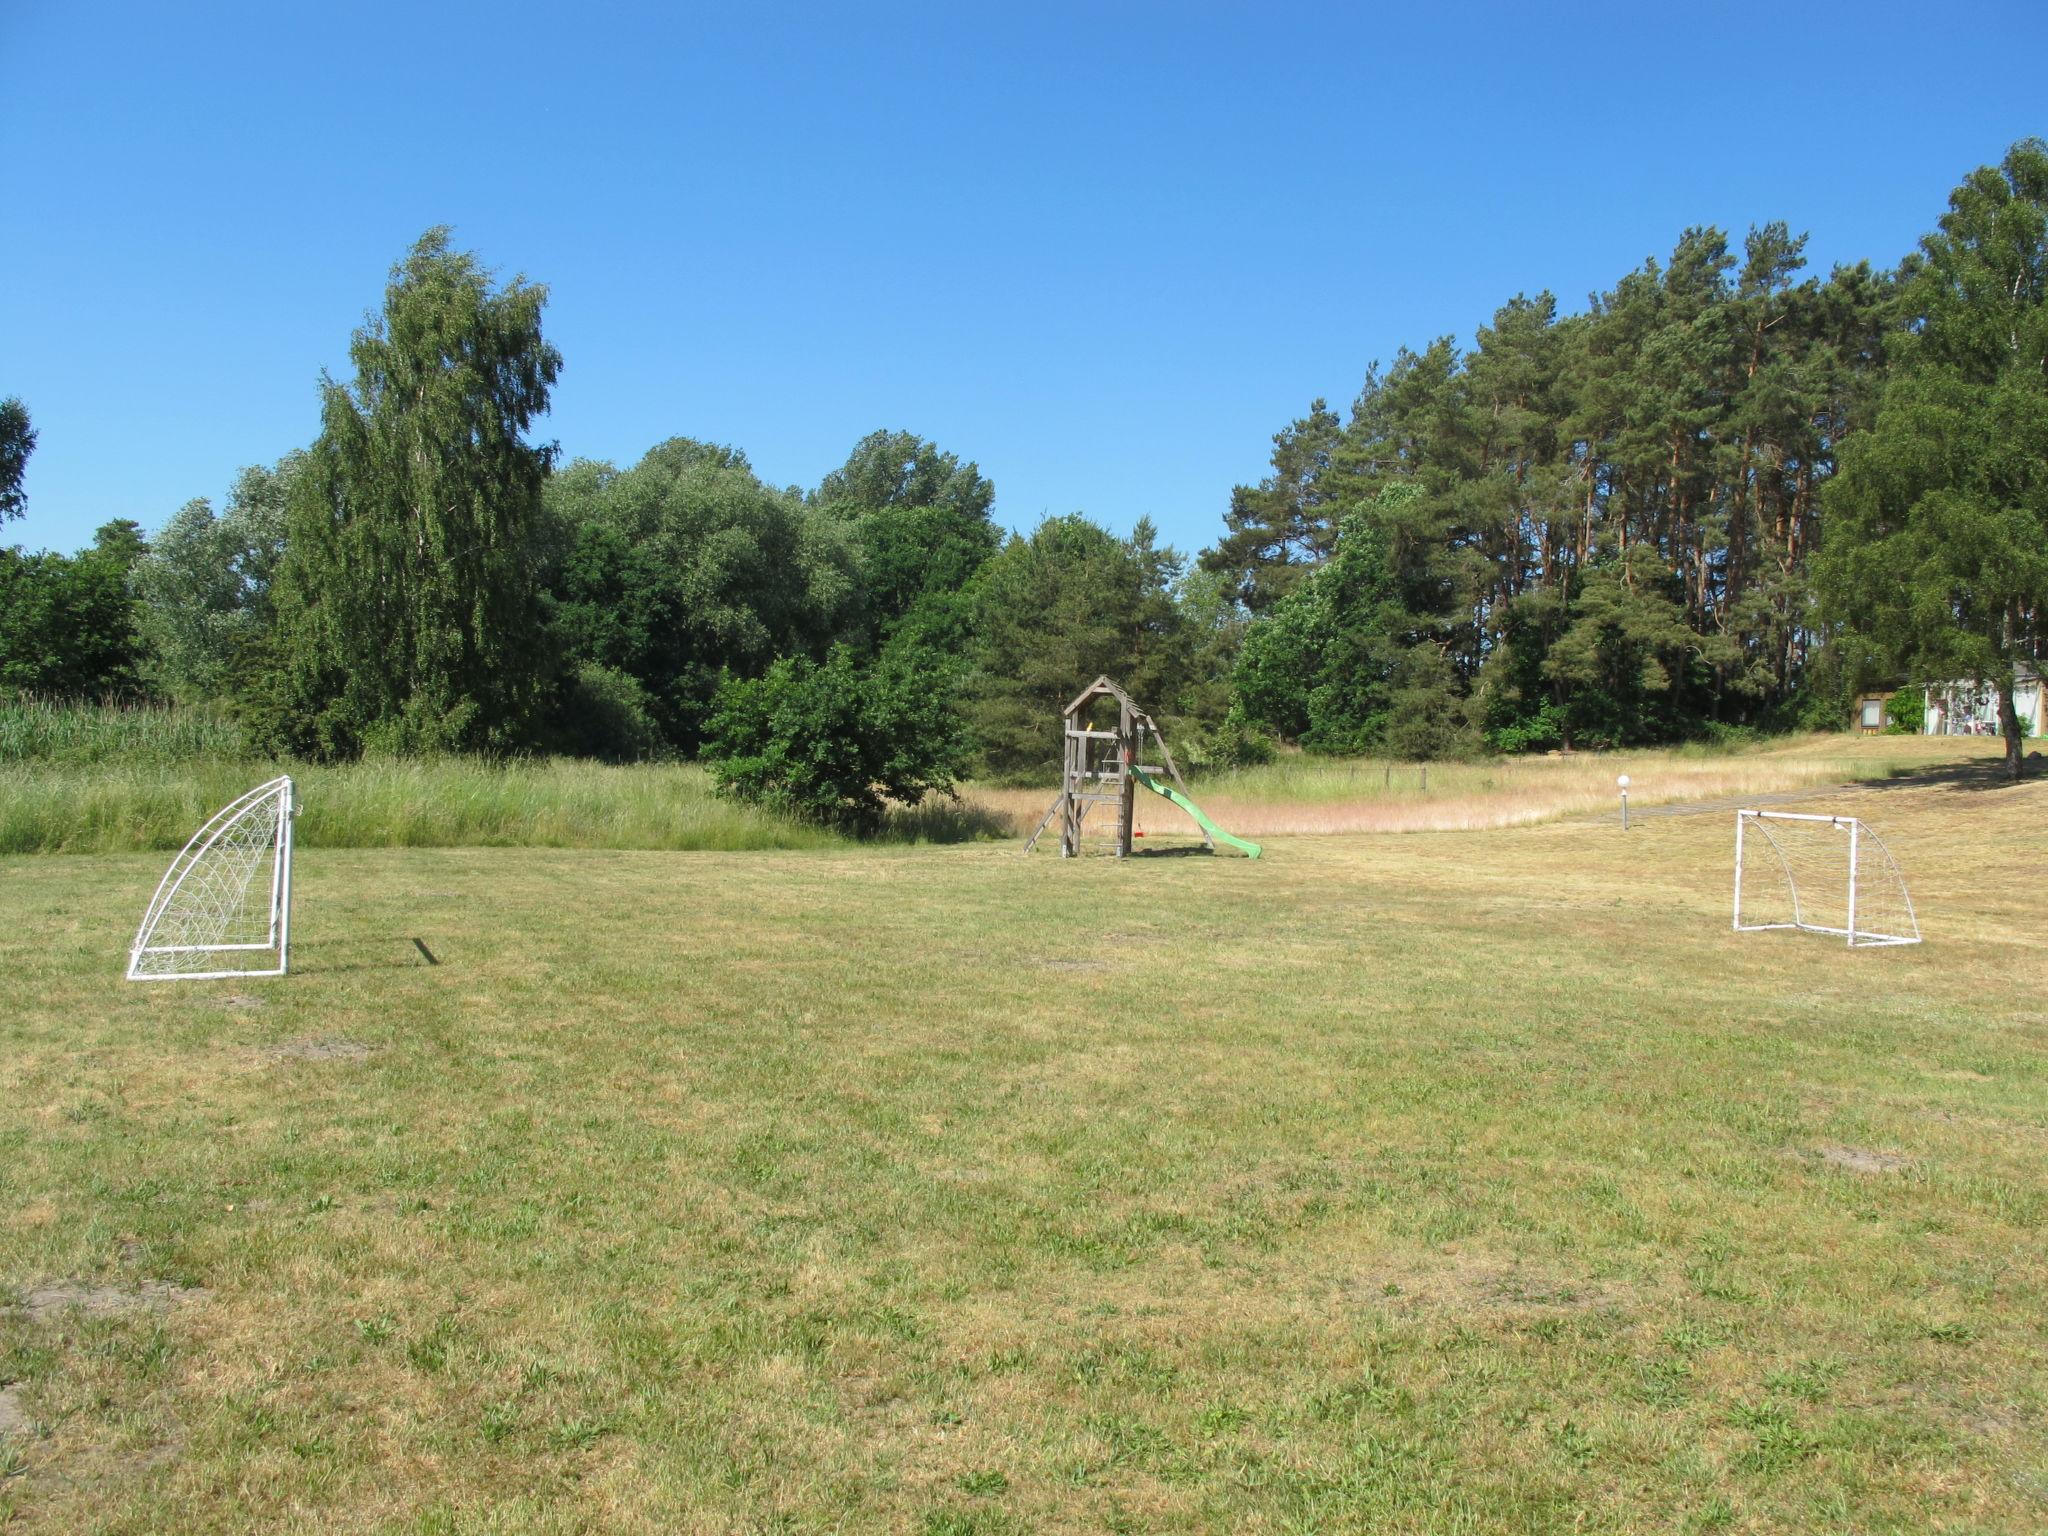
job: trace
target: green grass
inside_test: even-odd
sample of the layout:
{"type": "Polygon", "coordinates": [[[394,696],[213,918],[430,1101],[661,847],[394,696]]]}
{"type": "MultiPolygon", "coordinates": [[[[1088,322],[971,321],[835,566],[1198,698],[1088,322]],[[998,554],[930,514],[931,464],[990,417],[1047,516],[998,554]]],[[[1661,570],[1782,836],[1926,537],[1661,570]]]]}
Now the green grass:
{"type": "Polygon", "coordinates": [[[1727,929],[1728,818],[1718,815],[1395,836],[1275,838],[1263,859],[1019,859],[1013,845],[677,854],[534,849],[308,850],[299,867],[297,973],[281,981],[141,987],[119,982],[122,945],[163,861],[141,855],[0,861],[0,1297],[61,1281],[202,1288],[161,1312],[0,1314],[0,1379],[28,1426],[0,1439],[0,1526],[25,1532],[1206,1531],[2023,1531],[2048,1513],[2048,1046],[2036,852],[2048,786],[1865,788],[1815,802],[1873,818],[1911,878],[1929,943],[1891,952],[1727,929]]]}

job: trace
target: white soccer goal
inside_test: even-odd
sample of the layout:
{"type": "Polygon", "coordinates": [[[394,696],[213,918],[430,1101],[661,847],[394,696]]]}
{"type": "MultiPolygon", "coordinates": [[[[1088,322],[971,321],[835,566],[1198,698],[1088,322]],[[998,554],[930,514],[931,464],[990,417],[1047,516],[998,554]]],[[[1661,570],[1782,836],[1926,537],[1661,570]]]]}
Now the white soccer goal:
{"type": "Polygon", "coordinates": [[[252,789],[219,811],[193,836],[163,876],[136,935],[126,974],[129,980],[203,979],[284,975],[288,966],[293,822],[296,809],[292,780],[286,775],[252,789]]]}
{"type": "Polygon", "coordinates": [[[1915,944],[1922,938],[1901,870],[1878,834],[1859,818],[1741,809],[1736,819],[1734,928],[1739,931],[1794,929],[1844,937],[1851,947],[1915,944]]]}

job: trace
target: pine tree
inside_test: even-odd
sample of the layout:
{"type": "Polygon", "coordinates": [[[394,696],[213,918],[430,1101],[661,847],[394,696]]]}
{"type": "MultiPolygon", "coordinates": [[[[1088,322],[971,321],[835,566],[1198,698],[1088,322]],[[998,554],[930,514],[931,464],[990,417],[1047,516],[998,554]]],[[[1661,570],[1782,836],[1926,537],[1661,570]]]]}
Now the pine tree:
{"type": "Polygon", "coordinates": [[[1824,599],[1861,653],[1927,682],[1981,677],[1996,687],[2009,774],[2023,773],[2022,728],[2013,699],[2018,666],[2040,666],[2048,601],[2048,144],[2033,138],[2013,146],[2000,168],[1980,167],[1951,194],[1949,210],[1905,273],[1902,297],[1908,322],[1873,428],[1844,447],[1841,471],[1829,488],[1827,546],[1820,574],[1824,599]]]}
{"type": "Polygon", "coordinates": [[[1327,556],[1336,534],[1334,455],[1341,436],[1341,422],[1323,399],[1317,398],[1308,414],[1275,435],[1270,474],[1256,487],[1236,486],[1225,519],[1227,533],[1202,559],[1203,567],[1230,577],[1242,602],[1256,614],[1270,607],[1327,556]]]}

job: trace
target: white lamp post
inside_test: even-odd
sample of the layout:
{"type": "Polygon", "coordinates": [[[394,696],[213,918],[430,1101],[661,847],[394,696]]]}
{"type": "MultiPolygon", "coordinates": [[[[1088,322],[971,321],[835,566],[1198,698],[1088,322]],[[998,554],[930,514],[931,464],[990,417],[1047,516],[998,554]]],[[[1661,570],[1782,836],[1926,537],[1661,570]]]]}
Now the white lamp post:
{"type": "Polygon", "coordinates": [[[1624,773],[1618,776],[1616,781],[1620,792],[1622,828],[1625,832],[1628,828],[1628,791],[1630,783],[1630,776],[1624,773]]]}

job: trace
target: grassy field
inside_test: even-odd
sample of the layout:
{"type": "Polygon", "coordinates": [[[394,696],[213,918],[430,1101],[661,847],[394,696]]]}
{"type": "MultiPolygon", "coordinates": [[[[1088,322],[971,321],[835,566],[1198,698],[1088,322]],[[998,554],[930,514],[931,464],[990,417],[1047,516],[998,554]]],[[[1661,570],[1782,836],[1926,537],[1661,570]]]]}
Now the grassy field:
{"type": "Polygon", "coordinates": [[[295,976],[276,982],[125,986],[120,955],[161,856],[0,859],[0,1400],[0,1527],[28,1532],[1373,1532],[2038,1531],[2048,1519],[2048,966],[2039,864],[2048,785],[1952,780],[1828,792],[1811,803],[1870,817],[1910,877],[1929,942],[1899,951],[1727,929],[1730,817],[1717,813],[1406,835],[1271,836],[1266,858],[1020,859],[1014,843],[721,853],[473,848],[307,851],[300,862],[295,976]]]}

